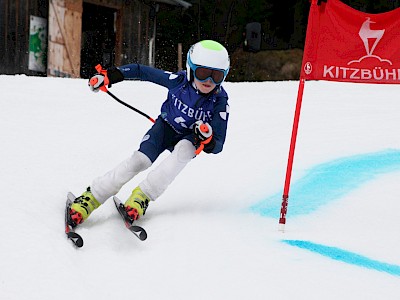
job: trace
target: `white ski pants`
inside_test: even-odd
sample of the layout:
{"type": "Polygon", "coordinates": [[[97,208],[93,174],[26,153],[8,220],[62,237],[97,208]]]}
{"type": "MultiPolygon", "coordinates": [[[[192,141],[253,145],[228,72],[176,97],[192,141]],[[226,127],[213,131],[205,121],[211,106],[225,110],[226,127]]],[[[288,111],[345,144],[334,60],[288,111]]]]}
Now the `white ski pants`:
{"type": "MultiPolygon", "coordinates": [[[[190,141],[183,139],[176,144],[172,153],[163,160],[154,170],[150,171],[146,178],[139,184],[141,189],[151,200],[155,200],[166,190],[169,185],[184,168],[194,157],[195,148],[190,141]]],[[[101,176],[93,180],[91,187],[91,191],[97,200],[102,204],[110,197],[117,194],[122,187],[126,183],[139,173],[147,169],[152,165],[151,161],[146,155],[139,151],[135,151],[132,156],[122,162],[113,169],[101,176]]]]}

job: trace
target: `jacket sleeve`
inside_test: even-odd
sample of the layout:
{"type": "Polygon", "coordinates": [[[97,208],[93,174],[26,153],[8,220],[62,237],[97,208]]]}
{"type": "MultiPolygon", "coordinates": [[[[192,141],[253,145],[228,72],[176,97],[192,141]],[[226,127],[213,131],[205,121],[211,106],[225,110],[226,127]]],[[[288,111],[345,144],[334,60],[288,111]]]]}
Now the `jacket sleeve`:
{"type": "Polygon", "coordinates": [[[226,136],[227,131],[227,127],[229,115],[229,106],[227,96],[219,98],[214,107],[214,115],[212,120],[210,123],[213,129],[213,138],[215,141],[215,148],[210,152],[216,154],[222,151],[226,136]]]}
{"type": "Polygon", "coordinates": [[[180,84],[184,78],[184,74],[167,72],[160,69],[138,64],[130,64],[118,67],[121,72],[126,80],[136,80],[147,81],[152,82],[170,89],[180,84]]]}

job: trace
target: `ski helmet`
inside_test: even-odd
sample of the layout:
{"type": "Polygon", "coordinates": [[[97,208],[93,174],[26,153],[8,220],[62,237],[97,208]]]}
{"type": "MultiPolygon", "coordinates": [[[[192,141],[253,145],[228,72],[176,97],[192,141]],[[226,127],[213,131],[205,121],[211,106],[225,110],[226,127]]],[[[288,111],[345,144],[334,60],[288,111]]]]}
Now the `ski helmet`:
{"type": "Polygon", "coordinates": [[[187,67],[187,77],[190,82],[194,77],[200,81],[204,81],[211,79],[215,84],[220,85],[225,79],[229,71],[230,64],[229,55],[224,46],[217,42],[212,40],[203,40],[191,46],[187,54],[186,69],[187,67]]]}

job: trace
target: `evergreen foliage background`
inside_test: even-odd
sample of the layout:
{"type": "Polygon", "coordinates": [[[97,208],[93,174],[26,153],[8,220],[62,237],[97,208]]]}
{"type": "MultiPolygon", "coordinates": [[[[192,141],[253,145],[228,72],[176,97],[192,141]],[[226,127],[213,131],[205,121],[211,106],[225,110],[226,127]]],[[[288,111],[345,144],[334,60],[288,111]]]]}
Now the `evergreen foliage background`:
{"type": "MultiPolygon", "coordinates": [[[[293,57],[298,57],[298,49],[303,49],[310,4],[309,0],[222,0],[211,1],[199,0],[188,1],[193,5],[187,10],[163,4],[157,14],[156,67],[172,71],[177,70],[177,59],[178,43],[182,43],[183,67],[185,67],[185,55],[191,44],[204,39],[213,39],[225,45],[234,60],[235,65],[227,79],[233,81],[239,80],[246,71],[244,63],[259,58],[265,59],[265,55],[254,53],[243,53],[243,43],[245,39],[245,25],[252,22],[260,22],[262,29],[261,52],[273,50],[267,55],[272,61],[276,57],[277,64],[286,70],[270,69],[268,77],[254,75],[264,73],[255,70],[245,75],[251,80],[274,80],[276,73],[287,74],[286,79],[294,79],[289,74],[296,74],[296,68],[300,65],[301,61],[293,61],[293,57]],[[287,57],[291,58],[289,67],[282,59],[286,56],[279,51],[288,51],[287,57]]],[[[341,0],[345,3],[358,10],[370,13],[379,13],[389,11],[400,7],[400,0],[341,0]]]]}

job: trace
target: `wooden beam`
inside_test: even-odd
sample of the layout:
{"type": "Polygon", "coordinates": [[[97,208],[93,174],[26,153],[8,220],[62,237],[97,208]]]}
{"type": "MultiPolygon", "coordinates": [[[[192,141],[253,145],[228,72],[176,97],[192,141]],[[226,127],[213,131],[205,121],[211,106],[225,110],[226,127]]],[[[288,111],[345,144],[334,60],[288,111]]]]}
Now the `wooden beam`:
{"type": "Polygon", "coordinates": [[[50,0],[50,6],[53,11],[55,16],[61,33],[64,43],[67,54],[67,57],[70,63],[71,70],[73,77],[77,77],[77,75],[73,65],[71,53],[71,48],[69,44],[68,43],[68,39],[65,30],[63,22],[61,22],[60,17],[57,11],[54,6],[53,1],[54,0],[50,0]]]}
{"type": "Polygon", "coordinates": [[[83,9],[82,0],[70,0],[65,2],[65,7],[69,10],[70,10],[81,13],[82,15],[83,9]]]}
{"type": "Polygon", "coordinates": [[[120,3],[124,1],[110,0],[84,0],[85,3],[87,3],[102,6],[111,8],[116,9],[120,9],[125,5],[122,3],[120,3]]]}
{"type": "Polygon", "coordinates": [[[50,34],[49,49],[55,55],[49,56],[49,69],[52,70],[51,66],[55,65],[60,72],[60,74],[68,74],[73,77],[80,77],[80,52],[82,24],[82,12],[83,8],[82,4],[82,0],[50,0],[49,5],[50,5],[51,19],[54,24],[48,31],[53,33],[50,34]]]}

